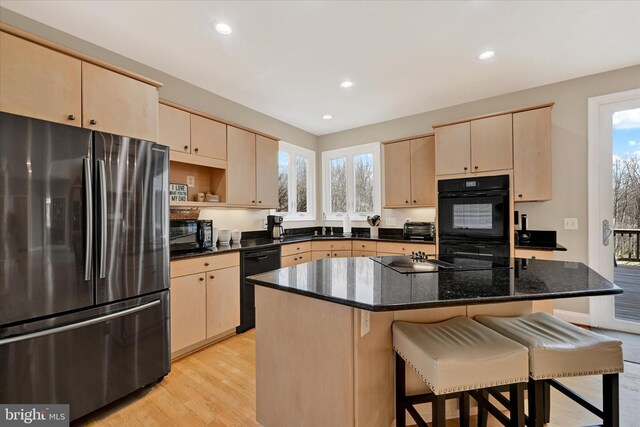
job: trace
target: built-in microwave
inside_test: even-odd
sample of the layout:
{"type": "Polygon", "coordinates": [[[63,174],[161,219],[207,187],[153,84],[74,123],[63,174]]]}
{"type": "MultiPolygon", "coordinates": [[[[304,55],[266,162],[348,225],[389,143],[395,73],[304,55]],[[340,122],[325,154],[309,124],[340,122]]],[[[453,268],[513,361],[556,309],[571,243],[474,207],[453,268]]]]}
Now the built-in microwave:
{"type": "Polygon", "coordinates": [[[170,250],[172,253],[179,252],[204,250],[213,246],[212,235],[212,221],[208,220],[170,220],[170,250]]]}

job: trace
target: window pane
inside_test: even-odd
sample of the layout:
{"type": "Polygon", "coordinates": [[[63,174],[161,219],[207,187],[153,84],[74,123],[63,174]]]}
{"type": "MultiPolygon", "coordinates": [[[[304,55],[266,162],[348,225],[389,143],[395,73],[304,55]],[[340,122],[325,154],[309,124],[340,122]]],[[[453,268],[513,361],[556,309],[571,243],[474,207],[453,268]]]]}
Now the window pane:
{"type": "Polygon", "coordinates": [[[297,212],[305,213],[308,212],[307,201],[307,189],[308,163],[310,161],[306,158],[301,156],[296,156],[296,182],[297,208],[297,212]]]}
{"type": "Polygon", "coordinates": [[[346,157],[331,160],[330,168],[331,198],[331,212],[346,212],[347,208],[346,176],[346,157]]]}
{"type": "Polygon", "coordinates": [[[374,182],[373,159],[373,154],[370,153],[353,156],[354,170],[354,180],[355,212],[364,213],[369,213],[373,211],[374,201],[374,182]]]}
{"type": "Polygon", "coordinates": [[[279,205],[276,211],[279,212],[288,212],[288,207],[289,197],[288,193],[289,171],[289,153],[283,151],[279,151],[278,156],[278,171],[279,191],[278,195],[279,205]]]}

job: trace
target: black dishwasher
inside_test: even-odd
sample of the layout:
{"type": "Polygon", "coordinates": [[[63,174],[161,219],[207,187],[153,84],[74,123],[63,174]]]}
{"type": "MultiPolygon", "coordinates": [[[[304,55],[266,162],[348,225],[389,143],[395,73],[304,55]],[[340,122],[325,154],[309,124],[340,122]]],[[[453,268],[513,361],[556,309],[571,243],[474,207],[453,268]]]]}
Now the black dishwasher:
{"type": "Polygon", "coordinates": [[[246,282],[245,278],[253,275],[262,273],[280,268],[280,246],[275,248],[251,250],[242,252],[240,268],[241,272],[241,317],[240,324],[237,328],[237,333],[244,332],[255,327],[255,290],[254,285],[246,282]]]}

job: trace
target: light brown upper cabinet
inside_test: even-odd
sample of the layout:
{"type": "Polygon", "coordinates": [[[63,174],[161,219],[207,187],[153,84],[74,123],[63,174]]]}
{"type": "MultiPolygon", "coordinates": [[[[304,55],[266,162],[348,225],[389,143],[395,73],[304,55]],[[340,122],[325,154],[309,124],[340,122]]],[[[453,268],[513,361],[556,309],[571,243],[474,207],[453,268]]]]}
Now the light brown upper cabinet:
{"type": "Polygon", "coordinates": [[[465,173],[470,171],[471,155],[470,145],[471,143],[470,122],[464,122],[456,124],[435,128],[436,171],[436,175],[457,174],[465,173]]]}
{"type": "Polygon", "coordinates": [[[513,165],[512,142],[512,113],[496,116],[471,121],[470,127],[471,133],[470,137],[471,141],[471,172],[482,172],[507,169],[512,169],[513,165]]]}
{"type": "Polygon", "coordinates": [[[409,166],[411,163],[411,140],[392,143],[384,144],[385,196],[385,207],[399,207],[410,206],[411,202],[411,171],[409,166]]]}
{"type": "MultiPolygon", "coordinates": [[[[256,134],[231,126],[227,126],[227,203],[239,205],[256,205],[256,134]]],[[[277,169],[277,162],[275,166],[277,169]]]]}
{"type": "Polygon", "coordinates": [[[159,104],[158,141],[161,144],[170,147],[171,150],[189,153],[191,145],[190,126],[190,114],[182,110],[168,106],[163,104],[159,104]]]}
{"type": "Polygon", "coordinates": [[[99,131],[151,141],[157,141],[158,101],[158,91],[154,86],[83,61],[82,66],[82,79],[83,127],[99,131]]]}
{"type": "Polygon", "coordinates": [[[513,168],[512,153],[512,114],[504,114],[436,128],[436,175],[459,174],[474,172],[483,172],[513,168]]]}
{"type": "Polygon", "coordinates": [[[258,135],[256,135],[256,193],[257,207],[263,207],[276,208],[278,205],[278,191],[279,187],[278,178],[278,141],[258,135]]]}
{"type": "Polygon", "coordinates": [[[514,201],[536,201],[551,200],[552,196],[551,121],[551,107],[546,107],[513,114],[513,125],[514,185],[514,201]]]}
{"type": "Polygon", "coordinates": [[[413,206],[435,206],[436,202],[435,157],[435,136],[429,136],[411,140],[411,201],[413,206]]]}
{"type": "Polygon", "coordinates": [[[227,127],[225,124],[208,119],[197,115],[191,114],[191,153],[222,160],[227,160],[227,127]]]}
{"type": "Polygon", "coordinates": [[[44,47],[4,32],[0,32],[0,111],[80,127],[82,123],[82,99],[81,95],[82,81],[82,61],[78,59],[44,47]]]}
{"type": "Polygon", "coordinates": [[[385,208],[402,207],[435,206],[435,144],[433,135],[409,140],[384,144],[385,180],[385,208]]]}

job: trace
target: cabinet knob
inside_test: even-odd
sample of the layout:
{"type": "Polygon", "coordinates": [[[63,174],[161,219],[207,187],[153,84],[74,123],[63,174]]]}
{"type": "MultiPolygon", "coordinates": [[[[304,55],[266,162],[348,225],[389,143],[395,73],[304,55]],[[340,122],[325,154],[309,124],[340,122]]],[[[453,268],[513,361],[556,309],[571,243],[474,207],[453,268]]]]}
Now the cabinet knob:
{"type": "Polygon", "coordinates": [[[98,122],[94,119],[91,119],[89,123],[92,125],[96,125],[97,123],[98,122]]]}
{"type": "Polygon", "coordinates": [[[300,250],[299,246],[298,248],[297,246],[296,250],[300,250]]]}
{"type": "Polygon", "coordinates": [[[406,200],[405,203],[408,204],[409,202],[410,201],[406,200]]]}
{"type": "Polygon", "coordinates": [[[365,248],[365,245],[362,245],[362,248],[365,248]]]}
{"type": "Polygon", "coordinates": [[[255,204],[255,200],[252,200],[251,203],[254,204],[255,204]]]}
{"type": "Polygon", "coordinates": [[[208,267],[210,265],[208,264],[210,263],[206,262],[204,263],[205,267],[208,267]]]}
{"type": "Polygon", "coordinates": [[[201,278],[200,276],[199,281],[201,281],[201,282],[205,280],[202,276],[201,278]]]}
{"type": "Polygon", "coordinates": [[[72,121],[76,119],[76,116],[72,114],[67,116],[68,120],[71,120],[72,121]]]}
{"type": "Polygon", "coordinates": [[[466,171],[469,169],[466,167],[464,167],[464,170],[466,171]]]}
{"type": "Polygon", "coordinates": [[[295,261],[299,259],[295,257],[294,257],[293,261],[294,260],[295,261]]]}
{"type": "Polygon", "coordinates": [[[331,256],[331,254],[329,253],[327,253],[327,256],[331,256]]]}
{"type": "Polygon", "coordinates": [[[211,278],[209,279],[215,279],[215,276],[213,275],[208,276],[211,278]]]}
{"type": "Polygon", "coordinates": [[[478,166],[473,167],[475,168],[476,171],[478,168],[478,166]]]}
{"type": "Polygon", "coordinates": [[[413,203],[417,203],[417,201],[415,200],[413,200],[413,203]]]}
{"type": "Polygon", "coordinates": [[[260,200],[258,202],[259,204],[262,203],[260,200]]]}
{"type": "Polygon", "coordinates": [[[199,150],[197,147],[193,150],[196,152],[200,151],[199,150]]]}
{"type": "Polygon", "coordinates": [[[536,258],[535,254],[533,257],[532,255],[532,259],[536,259],[536,258]]]}
{"type": "Polygon", "coordinates": [[[524,196],[522,194],[518,194],[518,197],[521,198],[524,196]]]}
{"type": "Polygon", "coordinates": [[[185,145],[184,148],[185,151],[188,150],[189,146],[188,148],[188,145],[185,145]]]}

